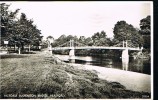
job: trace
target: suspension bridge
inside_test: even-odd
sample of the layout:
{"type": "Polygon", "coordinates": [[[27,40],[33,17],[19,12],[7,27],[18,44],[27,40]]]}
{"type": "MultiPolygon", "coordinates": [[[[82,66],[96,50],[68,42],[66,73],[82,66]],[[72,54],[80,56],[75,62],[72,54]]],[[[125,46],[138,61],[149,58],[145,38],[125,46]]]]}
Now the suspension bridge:
{"type": "Polygon", "coordinates": [[[74,49],[116,49],[125,50],[123,49],[134,50],[139,51],[143,49],[144,48],[140,48],[139,46],[134,45],[130,43],[127,43],[127,41],[125,42],[123,41],[116,45],[112,46],[88,46],[82,43],[76,42],[78,41],[71,40],[63,44],[56,47],[50,48],[53,50],[60,50],[71,49],[69,50],[74,49]],[[122,45],[119,44],[123,43],[122,44],[122,45]]]}
{"type": "Polygon", "coordinates": [[[129,61],[129,57],[128,52],[130,50],[139,51],[141,52],[143,48],[142,47],[140,48],[137,44],[137,46],[133,44],[132,43],[132,42],[123,41],[117,44],[118,45],[110,46],[88,46],[82,43],[76,42],[78,41],[71,40],[67,42],[56,47],[51,48],[51,50],[70,50],[69,55],[70,56],[71,56],[73,60],[73,56],[75,56],[75,50],[78,49],[101,49],[99,50],[105,49],[109,49],[122,50],[122,58],[123,60],[127,60],[127,62],[129,61]]]}

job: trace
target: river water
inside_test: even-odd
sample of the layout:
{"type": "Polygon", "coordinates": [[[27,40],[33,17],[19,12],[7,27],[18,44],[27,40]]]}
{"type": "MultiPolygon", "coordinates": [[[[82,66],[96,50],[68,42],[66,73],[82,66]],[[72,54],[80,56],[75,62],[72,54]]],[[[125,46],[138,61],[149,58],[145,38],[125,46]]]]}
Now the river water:
{"type": "MultiPolygon", "coordinates": [[[[135,72],[151,75],[151,65],[149,60],[145,59],[139,59],[135,60],[132,58],[130,58],[128,65],[124,65],[122,62],[121,58],[117,59],[110,58],[106,57],[90,56],[75,56],[74,59],[75,59],[75,63],[80,64],[89,65],[93,65],[101,67],[112,68],[117,69],[130,71],[135,72]]],[[[69,55],[54,55],[57,57],[62,60],[66,62],[69,62],[69,55]]]]}

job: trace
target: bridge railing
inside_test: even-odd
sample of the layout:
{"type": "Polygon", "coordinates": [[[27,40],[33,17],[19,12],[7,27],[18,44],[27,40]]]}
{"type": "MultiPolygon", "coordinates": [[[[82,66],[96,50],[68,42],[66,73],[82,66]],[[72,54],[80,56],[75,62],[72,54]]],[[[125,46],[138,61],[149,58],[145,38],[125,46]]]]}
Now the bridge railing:
{"type": "Polygon", "coordinates": [[[131,50],[141,50],[141,48],[137,47],[138,48],[124,47],[112,47],[98,46],[84,46],[82,47],[55,47],[51,49],[54,50],[60,50],[73,49],[118,49],[122,50],[126,49],[131,50]]]}
{"type": "Polygon", "coordinates": [[[136,47],[136,45],[133,45],[132,42],[128,42],[128,44],[126,40],[126,42],[123,41],[116,45],[112,46],[88,46],[82,43],[76,42],[78,41],[71,40],[67,42],[61,45],[60,45],[57,47],[52,48],[53,50],[57,50],[70,49],[122,49],[137,50],[142,50],[142,48],[139,48],[139,46],[136,47]],[[75,45],[76,44],[78,45],[75,45]]]}

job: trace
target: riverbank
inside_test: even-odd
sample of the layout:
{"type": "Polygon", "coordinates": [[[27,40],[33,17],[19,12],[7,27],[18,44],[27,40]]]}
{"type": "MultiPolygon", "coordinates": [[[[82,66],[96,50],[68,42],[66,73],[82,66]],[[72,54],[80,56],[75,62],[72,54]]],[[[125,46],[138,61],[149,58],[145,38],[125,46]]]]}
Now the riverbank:
{"type": "MultiPolygon", "coordinates": [[[[72,63],[72,65],[77,67],[80,68],[87,70],[94,70],[98,72],[97,75],[98,73],[99,78],[113,82],[118,82],[125,86],[127,89],[135,91],[140,91],[151,92],[151,75],[140,73],[129,71],[122,70],[118,69],[111,68],[98,66],[93,65],[81,64],[76,64],[72,63]]],[[[65,61],[70,58],[67,57],[69,56],[64,56],[56,55],[55,56],[60,58],[61,60],[65,61]]],[[[83,57],[79,58],[80,59],[83,57]]]]}
{"type": "Polygon", "coordinates": [[[100,79],[95,71],[91,71],[77,68],[77,67],[70,65],[72,64],[67,64],[63,62],[59,59],[53,56],[52,55],[50,51],[45,50],[40,52],[40,51],[35,54],[31,54],[11,55],[11,59],[8,55],[7,57],[3,56],[1,59],[1,81],[0,79],[1,86],[0,90],[1,98],[8,98],[12,99],[17,98],[29,98],[33,99],[40,98],[50,99],[57,98],[63,98],[67,99],[72,98],[81,98],[79,99],[86,98],[100,98],[104,99],[109,98],[111,99],[116,98],[145,98],[149,99],[151,94],[148,92],[143,92],[131,91],[121,84],[117,82],[111,82],[106,80],[100,79]]]}
{"type": "Polygon", "coordinates": [[[127,89],[135,91],[138,91],[151,92],[151,75],[144,74],[135,72],[128,71],[116,69],[103,67],[89,65],[73,64],[72,65],[77,67],[80,68],[87,70],[94,70],[96,71],[99,78],[106,80],[110,82],[118,82],[125,86],[126,88],[127,89]]]}

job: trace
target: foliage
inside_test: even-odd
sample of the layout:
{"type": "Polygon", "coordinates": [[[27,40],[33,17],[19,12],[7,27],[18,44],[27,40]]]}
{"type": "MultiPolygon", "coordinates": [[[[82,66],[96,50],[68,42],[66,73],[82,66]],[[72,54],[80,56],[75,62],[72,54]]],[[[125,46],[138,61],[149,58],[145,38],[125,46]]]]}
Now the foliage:
{"type": "Polygon", "coordinates": [[[130,24],[129,24],[124,21],[118,21],[115,25],[113,32],[114,32],[114,38],[120,41],[120,42],[128,40],[130,40],[132,43],[133,44],[137,47],[139,46],[137,45],[142,46],[143,42],[142,36],[138,33],[140,32],[130,24]]]}
{"type": "Polygon", "coordinates": [[[8,36],[13,33],[13,27],[15,24],[15,19],[17,14],[19,10],[18,8],[17,10],[13,12],[9,11],[9,9],[10,5],[3,3],[1,5],[0,3],[1,11],[0,9],[1,19],[1,27],[0,25],[1,29],[1,34],[0,34],[2,38],[1,39],[1,43],[4,43],[2,41],[6,40],[10,37],[8,36]]]}
{"type": "Polygon", "coordinates": [[[107,41],[108,41],[107,38],[107,36],[105,32],[103,31],[102,30],[100,34],[99,32],[95,33],[92,37],[93,43],[93,45],[98,46],[108,46],[109,45],[107,41]]]}
{"type": "Polygon", "coordinates": [[[147,16],[147,17],[140,20],[140,26],[141,30],[139,31],[140,33],[143,37],[144,42],[143,45],[144,48],[150,50],[150,40],[151,36],[150,38],[151,30],[151,22],[150,24],[151,20],[150,16],[147,16]]]}
{"type": "Polygon", "coordinates": [[[13,12],[9,10],[10,5],[8,5],[4,3],[2,3],[1,5],[0,3],[1,11],[1,35],[2,39],[1,42],[3,43],[4,40],[8,40],[9,41],[9,45],[11,46],[16,45],[20,48],[24,49],[24,46],[27,45],[34,45],[38,46],[40,41],[41,41],[42,37],[43,36],[40,36],[41,33],[39,29],[37,29],[37,26],[33,24],[33,20],[31,20],[27,19],[26,15],[23,13],[22,12],[20,18],[17,17],[17,15],[20,9],[18,9],[13,12]]]}
{"type": "Polygon", "coordinates": [[[54,39],[53,36],[48,36],[47,39],[49,38],[54,39]]]}
{"type": "Polygon", "coordinates": [[[151,31],[151,22],[150,24],[151,20],[151,17],[148,15],[147,17],[140,20],[140,29],[141,27],[140,33],[143,35],[150,35],[151,31]]]}

